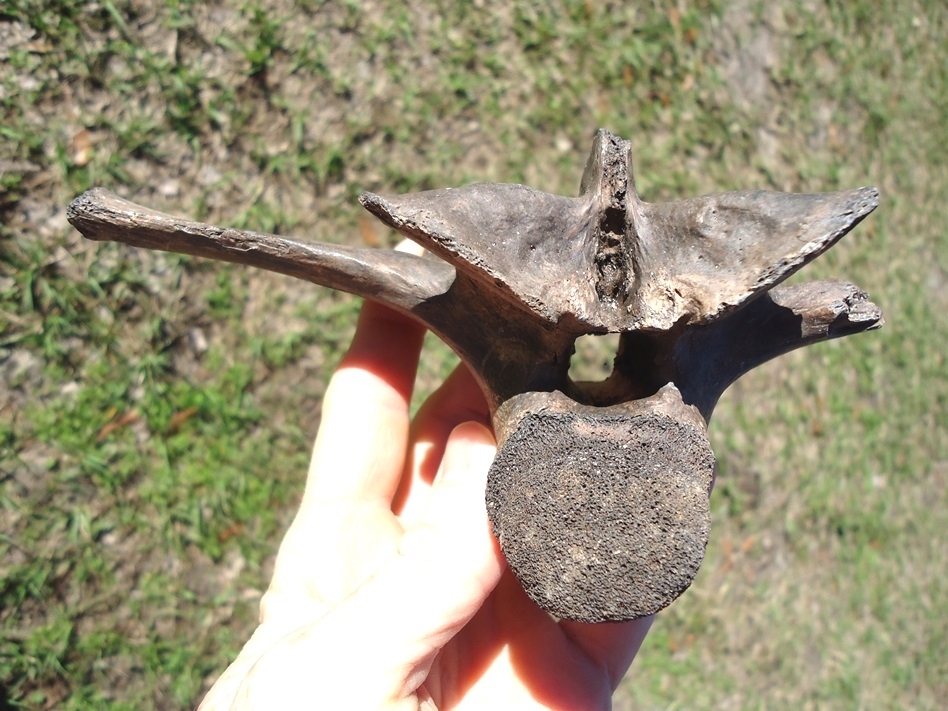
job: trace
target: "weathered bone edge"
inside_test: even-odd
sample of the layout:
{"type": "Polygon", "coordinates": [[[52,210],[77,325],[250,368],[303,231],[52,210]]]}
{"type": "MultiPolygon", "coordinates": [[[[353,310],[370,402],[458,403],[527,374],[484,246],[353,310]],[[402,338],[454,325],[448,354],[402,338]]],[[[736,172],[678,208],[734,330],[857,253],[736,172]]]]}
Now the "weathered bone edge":
{"type": "Polygon", "coordinates": [[[807,195],[755,191],[713,195],[665,204],[644,203],[635,191],[629,142],[601,130],[596,136],[577,198],[550,195],[524,186],[487,184],[392,197],[364,194],[360,201],[375,215],[444,260],[424,259],[400,252],[313,243],[194,222],[144,208],[98,188],[81,195],[68,207],[68,220],[87,237],[260,267],[383,302],[418,319],[449,344],[476,375],[490,404],[500,448],[489,475],[486,499],[492,525],[511,568],[533,600],[558,617],[589,622],[632,620],[661,610],[689,586],[701,563],[710,530],[708,498],[715,466],[705,427],[721,394],[741,374],[774,357],[807,344],[879,328],[883,312],[857,286],[839,280],[775,286],[838,241],[878,205],[875,188],[807,195]],[[612,376],[600,383],[573,383],[567,373],[576,337],[610,331],[622,333],[612,376]]]}
{"type": "Polygon", "coordinates": [[[878,206],[878,192],[873,186],[833,193],[793,194],[758,190],[717,194],[668,203],[646,203],[638,197],[633,179],[630,143],[599,130],[583,176],[580,198],[567,198],[512,184],[480,184],[397,196],[363,195],[360,202],[382,221],[454,265],[460,272],[486,285],[504,301],[558,327],[576,322],[578,333],[670,330],[679,325],[702,325],[739,309],[743,304],[776,285],[827,250],[878,206]]]}

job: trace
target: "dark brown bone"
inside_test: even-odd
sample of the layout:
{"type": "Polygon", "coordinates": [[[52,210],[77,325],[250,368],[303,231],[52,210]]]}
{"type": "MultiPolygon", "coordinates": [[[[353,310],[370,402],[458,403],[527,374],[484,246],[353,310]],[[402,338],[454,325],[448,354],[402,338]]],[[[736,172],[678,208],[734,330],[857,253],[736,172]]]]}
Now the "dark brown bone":
{"type": "Polygon", "coordinates": [[[627,619],[649,615],[673,601],[690,585],[702,562],[711,529],[709,500],[714,472],[714,455],[707,440],[705,423],[695,408],[684,404],[678,390],[670,383],[653,396],[603,408],[580,405],[561,393],[524,393],[504,403],[499,414],[501,446],[488,480],[487,503],[494,530],[510,565],[532,598],[543,608],[559,617],[590,622],[627,619]]]}
{"type": "Polygon", "coordinates": [[[483,184],[396,197],[362,196],[366,208],[446,261],[424,259],[397,252],[312,244],[182,220],[137,206],[98,188],[79,197],[69,206],[69,219],[85,236],[257,266],[381,301],[424,322],[459,354],[479,379],[490,404],[500,449],[489,476],[487,503],[494,529],[513,570],[536,602],[557,616],[590,622],[632,619],[662,610],[689,585],[701,563],[709,534],[708,497],[713,477],[713,458],[705,426],[722,391],[744,372],[769,359],[803,345],[880,327],[883,314],[856,286],[842,282],[817,282],[787,287],[774,286],[835,243],[878,204],[875,188],[812,195],[754,192],[730,193],[665,204],[645,204],[635,193],[628,142],[599,131],[576,199],[551,195],[518,185],[483,184]],[[573,383],[567,375],[575,337],[603,332],[622,332],[613,375],[602,383],[573,383]]]}
{"type": "Polygon", "coordinates": [[[582,194],[578,199],[551,195],[518,185],[485,184],[386,198],[366,193],[361,202],[380,219],[448,261],[474,279],[559,328],[582,333],[672,329],[675,325],[707,323],[778,283],[831,246],[879,204],[875,188],[807,195],[760,191],[719,194],[665,204],[647,204],[638,198],[632,176],[629,143],[599,130],[581,185],[582,194]]]}

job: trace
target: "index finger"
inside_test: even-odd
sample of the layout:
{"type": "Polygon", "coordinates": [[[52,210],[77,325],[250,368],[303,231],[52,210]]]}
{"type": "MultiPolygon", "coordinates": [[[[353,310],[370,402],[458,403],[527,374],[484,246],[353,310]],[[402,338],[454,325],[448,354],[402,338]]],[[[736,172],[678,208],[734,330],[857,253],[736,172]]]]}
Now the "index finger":
{"type": "Polygon", "coordinates": [[[409,408],[425,327],[410,318],[380,304],[367,301],[363,306],[351,346],[331,380],[323,399],[322,418],[309,471],[303,504],[376,500],[392,500],[405,460],[409,426],[409,408]]]}
{"type": "Polygon", "coordinates": [[[405,521],[412,520],[427,499],[425,492],[429,489],[441,462],[449,435],[460,423],[474,421],[490,428],[491,424],[489,408],[480,386],[467,366],[462,362],[423,404],[412,422],[410,434],[411,445],[406,468],[392,503],[392,509],[405,521]]]}

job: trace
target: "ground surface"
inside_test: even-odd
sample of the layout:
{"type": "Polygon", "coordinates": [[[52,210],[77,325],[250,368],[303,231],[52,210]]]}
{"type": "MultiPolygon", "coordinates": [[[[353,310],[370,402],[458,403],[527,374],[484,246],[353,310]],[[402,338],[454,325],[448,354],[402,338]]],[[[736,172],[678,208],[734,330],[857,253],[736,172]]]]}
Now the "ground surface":
{"type": "MultiPolygon", "coordinates": [[[[792,354],[747,377],[724,396],[710,435],[720,461],[711,548],[694,586],[661,617],[616,698],[616,708],[942,708],[948,696],[948,505],[948,388],[944,354],[948,352],[948,9],[942,1],[817,3],[603,3],[575,0],[497,3],[135,0],[7,0],[0,12],[0,708],[183,708],[193,704],[247,636],[276,545],[297,500],[325,382],[351,332],[356,300],[268,274],[83,241],[65,222],[65,204],[92,185],[104,185],[138,202],[181,215],[304,238],[385,246],[395,237],[363,216],[355,200],[360,191],[398,192],[492,179],[572,195],[596,126],[632,139],[639,190],[650,201],[742,187],[815,192],[876,184],[883,195],[878,212],[804,273],[808,277],[845,277],[865,286],[886,311],[886,330],[792,354]]],[[[454,361],[433,342],[418,384],[427,391],[454,361]]],[[[588,373],[605,361],[602,343],[583,343],[588,373]]]]}

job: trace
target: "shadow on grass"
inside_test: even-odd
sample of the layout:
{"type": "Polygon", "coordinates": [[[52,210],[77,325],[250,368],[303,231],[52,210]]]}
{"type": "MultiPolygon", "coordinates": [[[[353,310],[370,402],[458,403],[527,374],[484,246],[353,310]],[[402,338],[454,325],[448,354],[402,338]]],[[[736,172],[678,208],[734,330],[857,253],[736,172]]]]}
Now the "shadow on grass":
{"type": "Polygon", "coordinates": [[[0,711],[15,711],[16,708],[11,702],[7,687],[0,681],[0,711]]]}

